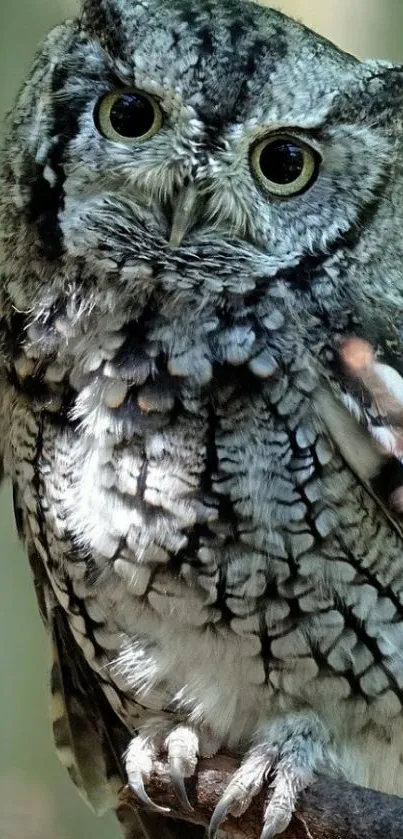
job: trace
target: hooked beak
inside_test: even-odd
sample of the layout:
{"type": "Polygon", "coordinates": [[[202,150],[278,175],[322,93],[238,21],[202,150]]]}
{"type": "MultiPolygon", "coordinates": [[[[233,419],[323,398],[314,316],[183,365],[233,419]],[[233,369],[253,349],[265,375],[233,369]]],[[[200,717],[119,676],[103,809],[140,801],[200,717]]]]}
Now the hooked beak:
{"type": "Polygon", "coordinates": [[[182,188],[174,202],[170,237],[169,240],[170,247],[178,247],[181,243],[184,237],[194,224],[197,213],[198,192],[196,187],[192,182],[182,188]]]}

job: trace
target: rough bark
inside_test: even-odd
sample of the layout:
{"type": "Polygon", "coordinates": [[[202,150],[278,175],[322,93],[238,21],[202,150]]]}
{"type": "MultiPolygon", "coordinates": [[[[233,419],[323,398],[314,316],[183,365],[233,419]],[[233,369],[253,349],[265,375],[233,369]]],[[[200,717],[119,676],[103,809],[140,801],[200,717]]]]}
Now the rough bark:
{"type": "MultiPolygon", "coordinates": [[[[403,799],[359,787],[337,780],[321,778],[300,797],[298,808],[289,828],[282,835],[282,839],[403,839],[403,799]]],[[[186,783],[189,801],[194,809],[192,813],[184,813],[176,798],[163,762],[157,763],[155,772],[147,785],[147,793],[156,804],[171,807],[171,817],[207,826],[214,808],[238,765],[233,758],[222,755],[209,760],[201,760],[198,765],[197,775],[186,783]]],[[[259,839],[262,826],[262,817],[267,791],[257,797],[247,812],[238,819],[231,817],[225,822],[225,832],[247,839],[259,839]]],[[[122,815],[127,808],[131,809],[143,806],[126,786],[120,795],[122,815]]]]}

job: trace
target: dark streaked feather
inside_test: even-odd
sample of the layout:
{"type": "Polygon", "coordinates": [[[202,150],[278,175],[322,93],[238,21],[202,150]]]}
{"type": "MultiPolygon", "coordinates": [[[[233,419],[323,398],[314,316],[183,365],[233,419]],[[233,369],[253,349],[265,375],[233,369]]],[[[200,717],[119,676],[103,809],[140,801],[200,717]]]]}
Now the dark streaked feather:
{"type": "MultiPolygon", "coordinates": [[[[204,836],[204,829],[193,824],[189,829],[184,822],[168,821],[154,814],[140,813],[127,807],[122,810],[118,803],[118,791],[127,782],[121,758],[129,745],[130,734],[111,708],[104,695],[95,675],[88,665],[69,628],[66,615],[54,598],[42,560],[33,545],[29,543],[28,551],[40,613],[51,638],[52,648],[51,690],[52,700],[52,720],[54,737],[57,753],[83,798],[98,815],[109,809],[115,809],[125,839],[175,839],[179,836],[200,839],[204,836]]],[[[18,517],[18,496],[14,493],[16,517],[18,517]]]]}

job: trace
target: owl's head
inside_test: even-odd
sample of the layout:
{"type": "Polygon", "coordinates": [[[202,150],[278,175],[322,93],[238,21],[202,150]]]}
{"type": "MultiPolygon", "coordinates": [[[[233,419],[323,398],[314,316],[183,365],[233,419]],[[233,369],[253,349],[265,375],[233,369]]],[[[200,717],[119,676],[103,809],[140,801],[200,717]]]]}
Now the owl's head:
{"type": "Polygon", "coordinates": [[[11,295],[17,307],[38,306],[38,290],[46,291],[47,304],[76,283],[116,292],[145,305],[157,284],[168,292],[174,289],[216,301],[266,287],[280,277],[304,296],[318,276],[336,300],[346,295],[377,297],[380,287],[395,304],[401,280],[401,125],[403,70],[387,64],[361,62],[276,11],[238,0],[84,0],[81,18],[56,28],[45,42],[19,98],[6,147],[1,203],[11,295]]]}

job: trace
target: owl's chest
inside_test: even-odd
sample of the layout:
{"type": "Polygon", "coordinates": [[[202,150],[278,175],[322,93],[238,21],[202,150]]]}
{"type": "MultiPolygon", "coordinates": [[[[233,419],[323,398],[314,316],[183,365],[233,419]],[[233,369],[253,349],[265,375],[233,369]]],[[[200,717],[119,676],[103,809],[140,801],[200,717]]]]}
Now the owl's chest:
{"type": "Polygon", "coordinates": [[[240,698],[243,684],[264,684],[268,679],[268,663],[276,651],[280,664],[294,657],[298,640],[298,653],[305,660],[312,652],[298,629],[320,610],[329,609],[332,601],[324,584],[317,591],[318,565],[311,561],[313,553],[320,562],[321,545],[334,521],[325,504],[321,474],[331,460],[331,450],[316,430],[305,394],[298,391],[245,381],[242,373],[230,375],[203,394],[185,392],[170,423],[135,433],[125,441],[101,440],[68,428],[62,432],[50,423],[43,433],[43,463],[47,464],[43,477],[47,523],[53,534],[51,542],[71,580],[75,597],[102,619],[107,629],[98,639],[115,661],[119,648],[135,643],[143,650],[139,663],[156,655],[155,673],[169,669],[169,682],[183,688],[192,671],[197,682],[203,669],[206,683],[215,684],[217,660],[229,671],[226,681],[240,698]],[[179,679],[178,650],[185,671],[179,679]],[[238,663],[247,662],[247,674],[238,663]]]}
{"type": "Polygon", "coordinates": [[[133,593],[143,597],[154,577],[162,572],[201,592],[224,611],[249,597],[260,598],[269,585],[288,579],[292,562],[313,545],[328,526],[321,484],[322,471],[333,455],[319,429],[310,404],[318,376],[308,353],[299,351],[292,330],[286,331],[282,312],[273,307],[260,318],[238,311],[219,318],[202,309],[196,321],[171,294],[160,313],[142,321],[96,320],[92,331],[81,333],[78,327],[58,318],[45,334],[30,332],[29,354],[42,351],[44,341],[57,340],[58,362],[41,363],[41,383],[63,403],[63,417],[42,413],[41,446],[38,465],[41,471],[41,505],[49,530],[56,535],[57,551],[77,558],[91,557],[93,578],[118,561],[120,572],[131,580],[133,593]],[[60,329],[68,331],[60,344],[60,329]]]}
{"type": "Polygon", "coordinates": [[[226,608],[235,607],[238,601],[261,597],[269,584],[288,578],[292,561],[315,544],[320,535],[314,520],[319,517],[319,529],[325,530],[324,502],[320,500],[322,469],[331,459],[331,450],[315,429],[306,394],[290,388],[288,382],[269,385],[230,371],[221,374],[208,390],[196,393],[184,388],[167,423],[146,415],[144,426],[138,425],[135,411],[125,419],[131,426],[131,434],[116,442],[112,434],[101,439],[85,433],[76,438],[67,432],[70,453],[70,499],[64,510],[66,529],[88,551],[100,568],[119,559],[121,571],[131,569],[138,582],[138,595],[143,595],[152,579],[161,574],[206,592],[207,602],[225,592],[226,608]]]}
{"type": "MultiPolygon", "coordinates": [[[[142,403],[142,425],[137,406],[117,400],[102,408],[102,433],[96,433],[97,401],[91,428],[42,416],[40,432],[31,433],[32,447],[16,445],[16,458],[33,460],[35,504],[26,495],[28,516],[38,503],[43,523],[37,541],[42,539],[57,597],[70,616],[71,627],[92,666],[111,677],[126,696],[154,711],[182,701],[196,709],[208,694],[211,721],[219,707],[233,707],[233,717],[254,724],[267,703],[317,702],[319,687],[328,695],[329,678],[335,701],[373,688],[373,675],[378,673],[370,638],[385,636],[385,621],[395,621],[396,606],[379,595],[383,578],[401,555],[400,547],[349,470],[344,467],[314,419],[310,395],[290,377],[256,382],[239,371],[224,370],[210,388],[178,390],[168,421],[160,419],[142,403]]],[[[29,473],[21,463],[15,465],[23,485],[29,473]]],[[[39,530],[33,513],[32,530],[39,530]]]]}

